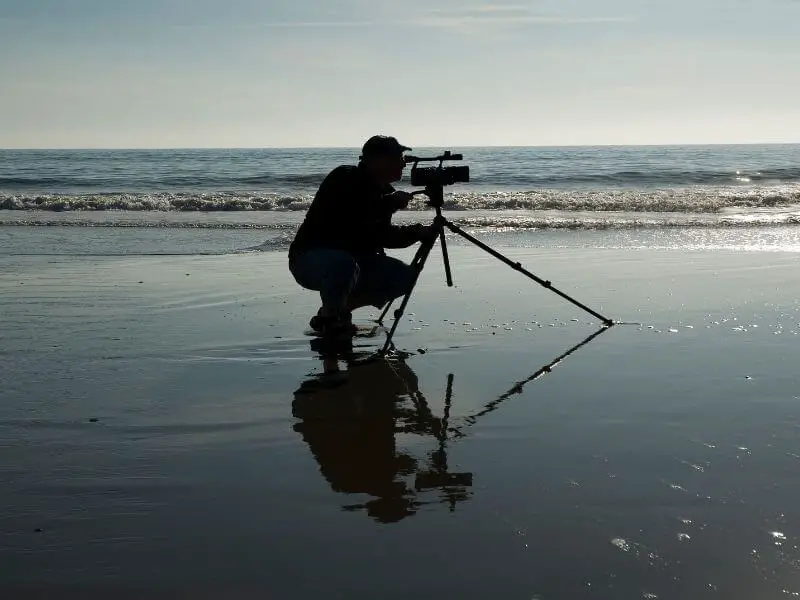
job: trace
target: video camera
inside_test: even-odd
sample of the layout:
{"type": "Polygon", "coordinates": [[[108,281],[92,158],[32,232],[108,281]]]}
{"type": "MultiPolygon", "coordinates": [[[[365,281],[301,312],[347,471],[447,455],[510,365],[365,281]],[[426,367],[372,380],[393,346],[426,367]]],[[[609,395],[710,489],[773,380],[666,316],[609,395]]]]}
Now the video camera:
{"type": "Polygon", "coordinates": [[[443,161],[454,160],[463,160],[462,154],[453,154],[448,150],[439,156],[433,157],[426,157],[406,156],[405,159],[406,164],[413,163],[411,171],[411,185],[428,187],[433,186],[444,186],[451,185],[455,183],[462,183],[469,182],[469,166],[447,167],[442,167],[443,161]],[[439,166],[422,168],[418,167],[418,163],[423,162],[434,162],[439,161],[439,166]]]}

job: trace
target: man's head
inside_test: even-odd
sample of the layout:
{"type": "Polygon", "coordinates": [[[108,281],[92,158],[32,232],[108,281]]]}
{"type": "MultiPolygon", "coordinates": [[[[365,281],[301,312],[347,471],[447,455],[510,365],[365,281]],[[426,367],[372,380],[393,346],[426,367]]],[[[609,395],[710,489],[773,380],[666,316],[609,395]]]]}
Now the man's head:
{"type": "Polygon", "coordinates": [[[404,152],[412,149],[399,143],[396,138],[382,135],[376,135],[367,140],[363,146],[360,161],[368,170],[376,182],[382,185],[391,183],[400,180],[405,166],[404,152]]]}

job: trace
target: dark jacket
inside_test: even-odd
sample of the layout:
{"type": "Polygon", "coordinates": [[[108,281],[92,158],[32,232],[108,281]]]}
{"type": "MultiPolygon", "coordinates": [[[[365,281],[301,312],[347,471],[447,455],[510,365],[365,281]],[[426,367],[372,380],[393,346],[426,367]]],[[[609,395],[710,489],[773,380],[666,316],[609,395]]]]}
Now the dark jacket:
{"type": "Polygon", "coordinates": [[[391,217],[396,210],[384,196],[395,191],[391,185],[381,186],[374,184],[364,166],[343,165],[336,168],[324,179],[289,249],[289,261],[310,248],[328,248],[346,251],[357,257],[382,253],[384,248],[405,248],[420,240],[420,225],[401,226],[391,225],[391,217]]]}

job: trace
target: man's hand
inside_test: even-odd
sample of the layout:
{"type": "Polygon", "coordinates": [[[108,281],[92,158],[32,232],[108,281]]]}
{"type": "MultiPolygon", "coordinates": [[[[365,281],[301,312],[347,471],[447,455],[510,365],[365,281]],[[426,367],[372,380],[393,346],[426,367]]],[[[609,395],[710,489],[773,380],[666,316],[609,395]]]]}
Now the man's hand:
{"type": "Polygon", "coordinates": [[[420,242],[425,242],[429,241],[437,236],[439,232],[439,228],[432,225],[427,225],[429,226],[418,224],[420,225],[416,225],[416,233],[420,242]]]}
{"type": "Polygon", "coordinates": [[[390,205],[393,211],[404,209],[406,208],[413,197],[413,194],[402,190],[398,190],[385,196],[384,198],[390,205]]]}

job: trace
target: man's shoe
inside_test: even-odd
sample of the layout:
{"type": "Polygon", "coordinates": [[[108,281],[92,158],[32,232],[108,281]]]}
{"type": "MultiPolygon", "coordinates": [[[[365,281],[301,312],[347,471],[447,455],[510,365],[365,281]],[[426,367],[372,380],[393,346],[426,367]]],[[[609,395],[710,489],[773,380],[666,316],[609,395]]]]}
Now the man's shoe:
{"type": "Polygon", "coordinates": [[[324,336],[354,335],[356,331],[355,327],[352,323],[352,318],[350,312],[344,315],[334,316],[326,316],[316,315],[310,319],[310,327],[316,332],[324,336]]]}
{"type": "Polygon", "coordinates": [[[320,333],[322,330],[324,321],[328,318],[318,315],[314,315],[310,320],[309,325],[315,332],[320,333]]]}

